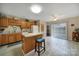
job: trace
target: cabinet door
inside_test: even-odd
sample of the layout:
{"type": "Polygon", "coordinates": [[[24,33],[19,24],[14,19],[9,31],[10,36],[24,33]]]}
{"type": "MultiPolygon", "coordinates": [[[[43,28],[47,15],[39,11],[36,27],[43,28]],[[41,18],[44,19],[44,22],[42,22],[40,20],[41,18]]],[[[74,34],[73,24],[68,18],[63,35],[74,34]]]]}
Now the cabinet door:
{"type": "Polygon", "coordinates": [[[16,41],[15,34],[9,34],[8,40],[9,38],[9,43],[17,42],[16,41]]]}
{"type": "Polygon", "coordinates": [[[16,25],[15,22],[15,20],[13,19],[8,19],[9,21],[9,25],[16,25]]]}
{"type": "Polygon", "coordinates": [[[3,21],[1,17],[0,19],[0,26],[4,25],[3,24],[3,21]]]}
{"type": "Polygon", "coordinates": [[[24,52],[25,53],[29,53],[27,52],[31,51],[31,39],[33,39],[28,37],[28,38],[23,37],[23,46],[22,44],[24,52]]]}
{"type": "Polygon", "coordinates": [[[1,17],[0,19],[0,27],[1,25],[1,17]]]}
{"type": "Polygon", "coordinates": [[[6,34],[2,34],[2,44],[7,44],[8,42],[8,35],[6,34]]]}
{"type": "Polygon", "coordinates": [[[22,39],[22,37],[20,33],[16,33],[16,41],[21,41],[22,39]]]}
{"type": "Polygon", "coordinates": [[[35,48],[35,37],[31,37],[33,38],[29,40],[31,40],[30,43],[31,41],[30,45],[31,43],[31,48],[30,46],[31,50],[35,48]]]}
{"type": "Polygon", "coordinates": [[[20,25],[21,27],[21,22],[23,21],[16,19],[18,20],[15,20],[16,25],[20,25]]]}
{"type": "Polygon", "coordinates": [[[27,28],[30,29],[31,29],[31,23],[29,21],[27,24],[27,28]]]}
{"type": "Polygon", "coordinates": [[[6,18],[2,18],[1,21],[1,26],[8,26],[8,19],[6,18]]]}
{"type": "Polygon", "coordinates": [[[0,35],[0,44],[2,44],[2,35],[0,35]]]}
{"type": "Polygon", "coordinates": [[[26,22],[22,21],[21,26],[22,28],[26,28],[27,25],[26,22]]]}

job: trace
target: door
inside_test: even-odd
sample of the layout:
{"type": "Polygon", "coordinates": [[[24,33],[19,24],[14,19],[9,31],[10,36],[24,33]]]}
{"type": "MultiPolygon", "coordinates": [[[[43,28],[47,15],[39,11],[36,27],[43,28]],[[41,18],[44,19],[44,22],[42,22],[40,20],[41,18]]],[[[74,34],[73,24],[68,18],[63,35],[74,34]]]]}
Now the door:
{"type": "Polygon", "coordinates": [[[46,29],[47,33],[46,35],[49,36],[51,36],[51,25],[47,25],[47,31],[46,29]]]}
{"type": "Polygon", "coordinates": [[[51,31],[52,29],[52,31],[51,35],[55,38],[62,39],[67,39],[67,23],[59,23],[55,24],[52,24],[51,31]]]}

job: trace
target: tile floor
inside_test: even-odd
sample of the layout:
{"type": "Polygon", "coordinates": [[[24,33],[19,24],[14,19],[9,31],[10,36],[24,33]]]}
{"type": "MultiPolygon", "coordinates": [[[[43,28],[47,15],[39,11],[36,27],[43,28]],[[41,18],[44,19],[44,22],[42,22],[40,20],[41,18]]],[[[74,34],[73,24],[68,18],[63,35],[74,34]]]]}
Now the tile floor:
{"type": "MultiPolygon", "coordinates": [[[[46,39],[46,51],[45,52],[40,55],[42,56],[79,56],[79,42],[70,41],[66,40],[60,39],[49,37],[47,38],[46,39]]],[[[22,56],[23,54],[21,50],[21,46],[23,45],[19,44],[17,45],[8,47],[6,46],[0,47],[0,56],[22,56]]],[[[26,56],[37,56],[37,53],[34,52],[34,50],[32,51],[27,54],[24,55],[26,56]]]]}

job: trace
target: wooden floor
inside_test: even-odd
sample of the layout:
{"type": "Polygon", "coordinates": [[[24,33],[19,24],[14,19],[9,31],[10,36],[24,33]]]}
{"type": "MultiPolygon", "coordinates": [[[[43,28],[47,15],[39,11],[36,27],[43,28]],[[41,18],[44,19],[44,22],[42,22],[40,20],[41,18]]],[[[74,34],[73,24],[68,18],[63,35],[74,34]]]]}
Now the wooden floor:
{"type": "MultiPolygon", "coordinates": [[[[46,38],[46,51],[45,52],[40,55],[42,56],[79,56],[79,42],[75,42],[61,39],[53,38],[54,37],[50,37],[46,38]]],[[[5,56],[22,56],[23,55],[21,50],[21,46],[23,45],[19,44],[17,45],[16,45],[8,47],[6,46],[0,47],[0,55],[5,56]]],[[[34,52],[34,50],[32,51],[27,54],[24,55],[26,56],[37,56],[37,53],[34,52]]]]}

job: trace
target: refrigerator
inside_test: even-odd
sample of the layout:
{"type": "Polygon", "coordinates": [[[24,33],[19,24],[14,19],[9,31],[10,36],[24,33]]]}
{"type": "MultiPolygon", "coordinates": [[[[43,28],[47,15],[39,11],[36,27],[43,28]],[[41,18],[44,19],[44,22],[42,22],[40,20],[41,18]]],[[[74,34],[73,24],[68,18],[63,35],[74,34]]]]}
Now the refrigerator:
{"type": "Polygon", "coordinates": [[[32,28],[32,32],[34,33],[38,33],[39,31],[39,30],[37,25],[33,25],[32,28]]]}

